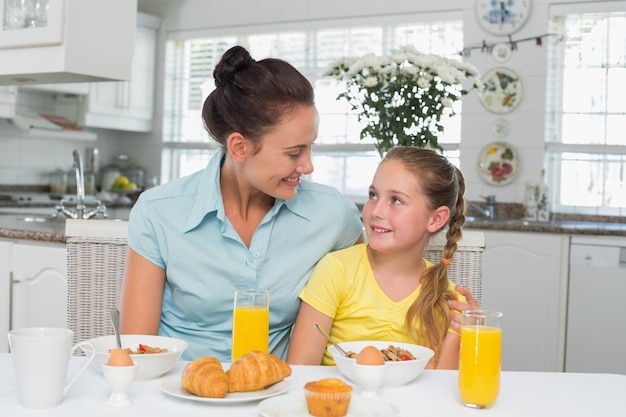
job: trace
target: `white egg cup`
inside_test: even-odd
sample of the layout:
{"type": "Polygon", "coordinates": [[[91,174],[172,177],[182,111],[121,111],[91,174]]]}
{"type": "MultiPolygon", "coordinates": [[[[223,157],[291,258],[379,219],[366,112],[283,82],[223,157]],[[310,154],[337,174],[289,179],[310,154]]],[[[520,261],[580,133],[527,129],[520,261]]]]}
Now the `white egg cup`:
{"type": "Polygon", "coordinates": [[[128,395],[128,391],[136,378],[137,370],[137,365],[135,364],[131,366],[113,366],[102,364],[102,369],[103,375],[108,385],[112,392],[106,404],[109,406],[118,407],[125,407],[130,406],[133,404],[128,395]]]}
{"type": "Polygon", "coordinates": [[[382,386],[384,381],[386,364],[380,365],[372,365],[354,364],[354,379],[361,389],[361,396],[369,398],[378,398],[377,390],[382,386]]]}

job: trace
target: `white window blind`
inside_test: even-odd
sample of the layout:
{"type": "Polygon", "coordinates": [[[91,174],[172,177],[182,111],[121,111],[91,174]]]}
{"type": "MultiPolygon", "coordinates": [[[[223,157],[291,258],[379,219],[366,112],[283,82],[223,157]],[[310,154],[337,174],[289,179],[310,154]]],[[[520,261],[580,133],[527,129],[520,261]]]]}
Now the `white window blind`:
{"type": "Polygon", "coordinates": [[[555,211],[560,212],[607,215],[626,215],[626,138],[624,127],[626,123],[626,19],[626,2],[611,2],[612,10],[607,8],[608,2],[598,2],[599,12],[595,12],[586,5],[582,10],[566,9],[563,4],[551,18],[551,32],[564,34],[564,41],[552,45],[549,52],[548,85],[550,89],[547,96],[547,150],[551,183],[554,187],[555,211]]]}
{"type": "MultiPolygon", "coordinates": [[[[203,128],[201,117],[202,104],[214,85],[211,73],[224,52],[236,43],[247,48],[253,58],[276,57],[288,61],[302,72],[314,84],[317,108],[320,114],[320,132],[313,149],[314,172],[310,176],[312,180],[334,186],[358,201],[366,198],[371,177],[380,159],[372,142],[359,140],[360,126],[355,115],[351,114],[347,103],[335,100],[344,87],[333,79],[320,77],[331,62],[343,56],[357,56],[367,53],[386,54],[396,47],[413,43],[421,52],[439,54],[455,59],[461,59],[458,53],[463,47],[462,21],[456,16],[442,19],[439,14],[434,21],[425,16],[413,22],[400,23],[342,22],[334,25],[321,21],[318,28],[312,22],[305,29],[265,30],[261,29],[244,34],[168,40],[166,44],[166,57],[164,97],[162,181],[167,182],[205,167],[216,146],[203,128]]],[[[460,140],[460,115],[450,119],[440,142],[451,159],[458,164],[459,158],[458,147],[460,140]]]]}

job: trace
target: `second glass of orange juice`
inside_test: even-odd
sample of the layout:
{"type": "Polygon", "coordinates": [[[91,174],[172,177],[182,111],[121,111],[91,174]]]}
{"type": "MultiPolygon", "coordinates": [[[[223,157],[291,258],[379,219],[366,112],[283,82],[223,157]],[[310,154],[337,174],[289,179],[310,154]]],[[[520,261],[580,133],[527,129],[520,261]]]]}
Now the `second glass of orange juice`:
{"type": "Polygon", "coordinates": [[[501,321],[502,313],[496,311],[482,310],[469,310],[463,312],[462,318],[458,384],[461,399],[466,406],[474,408],[488,408],[495,402],[499,393],[500,385],[501,352],[502,336],[501,321]]]}
{"type": "Polygon", "coordinates": [[[258,350],[268,354],[269,332],[269,291],[260,289],[236,289],[234,297],[232,341],[232,361],[236,360],[247,353],[258,350]]]}

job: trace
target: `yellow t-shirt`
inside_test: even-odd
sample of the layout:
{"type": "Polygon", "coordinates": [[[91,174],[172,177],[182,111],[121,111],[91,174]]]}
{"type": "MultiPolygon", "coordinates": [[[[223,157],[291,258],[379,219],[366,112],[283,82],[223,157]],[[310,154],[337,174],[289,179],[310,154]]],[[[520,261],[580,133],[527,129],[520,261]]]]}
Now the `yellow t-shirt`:
{"type": "MultiPolygon", "coordinates": [[[[300,293],[300,298],[317,310],[334,319],[330,334],[333,339],[339,342],[363,340],[383,340],[410,343],[415,343],[408,334],[404,325],[406,312],[421,291],[421,284],[403,300],[396,302],[389,299],[379,286],[373,274],[366,252],[367,244],[360,244],[328,254],[321,259],[314,269],[306,285],[300,293]]],[[[322,363],[324,365],[335,365],[332,357],[326,350],[322,363]]],[[[457,299],[465,302],[465,297],[457,293],[457,299]]],[[[454,290],[455,284],[450,280],[449,288],[454,290]]],[[[424,260],[428,268],[433,265],[429,262],[424,260]]]]}

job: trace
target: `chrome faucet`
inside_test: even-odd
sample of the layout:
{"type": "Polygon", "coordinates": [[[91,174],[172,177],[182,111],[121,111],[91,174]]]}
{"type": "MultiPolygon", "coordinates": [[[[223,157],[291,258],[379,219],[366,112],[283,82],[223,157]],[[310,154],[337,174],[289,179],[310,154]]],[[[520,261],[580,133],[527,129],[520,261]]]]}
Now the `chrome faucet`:
{"type": "Polygon", "coordinates": [[[74,166],[75,170],[76,182],[77,197],[76,212],[77,218],[82,219],[84,214],[85,209],[84,200],[85,196],[84,185],[84,167],[82,159],[80,153],[77,149],[74,149],[73,154],[74,166]]]}
{"type": "Polygon", "coordinates": [[[485,209],[467,200],[468,205],[473,209],[477,211],[483,216],[490,220],[497,220],[497,210],[496,195],[489,195],[487,196],[481,196],[481,198],[485,199],[485,209]]]}
{"type": "Polygon", "coordinates": [[[63,213],[66,217],[74,219],[89,219],[101,213],[105,219],[107,216],[107,210],[105,205],[100,200],[96,200],[97,207],[91,210],[86,212],[86,207],[84,202],[85,198],[84,177],[84,165],[79,151],[76,148],[73,152],[74,167],[76,178],[76,208],[74,212],[66,207],[63,199],[62,198],[56,208],[55,218],[59,213],[63,213]]]}

